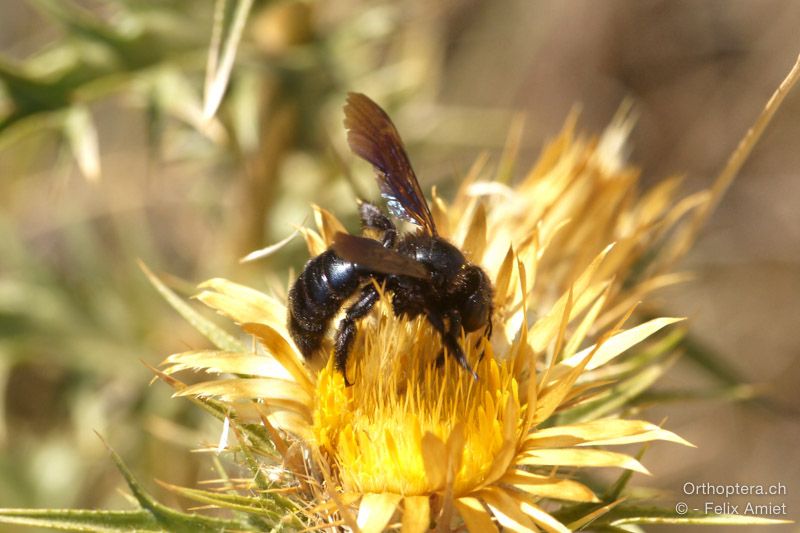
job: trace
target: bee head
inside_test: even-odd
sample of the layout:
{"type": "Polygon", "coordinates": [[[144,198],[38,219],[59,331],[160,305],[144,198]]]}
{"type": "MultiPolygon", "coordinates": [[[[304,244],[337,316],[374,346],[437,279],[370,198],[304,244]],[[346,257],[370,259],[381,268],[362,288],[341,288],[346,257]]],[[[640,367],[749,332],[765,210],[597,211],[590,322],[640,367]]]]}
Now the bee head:
{"type": "Polygon", "coordinates": [[[491,283],[488,277],[480,267],[474,265],[466,264],[459,271],[452,283],[450,296],[461,316],[463,329],[468,332],[474,331],[483,327],[488,329],[492,311],[492,290],[491,283]]]}

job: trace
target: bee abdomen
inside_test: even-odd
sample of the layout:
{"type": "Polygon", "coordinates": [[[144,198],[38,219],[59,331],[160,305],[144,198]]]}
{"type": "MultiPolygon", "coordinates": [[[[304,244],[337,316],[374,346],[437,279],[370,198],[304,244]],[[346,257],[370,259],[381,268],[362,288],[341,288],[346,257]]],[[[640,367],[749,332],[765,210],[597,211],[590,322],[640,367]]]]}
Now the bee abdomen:
{"type": "Polygon", "coordinates": [[[309,261],[289,292],[289,328],[293,339],[304,356],[308,357],[319,348],[330,321],[336,314],[344,301],[359,287],[360,277],[357,267],[335,255],[329,250],[309,261]]]}

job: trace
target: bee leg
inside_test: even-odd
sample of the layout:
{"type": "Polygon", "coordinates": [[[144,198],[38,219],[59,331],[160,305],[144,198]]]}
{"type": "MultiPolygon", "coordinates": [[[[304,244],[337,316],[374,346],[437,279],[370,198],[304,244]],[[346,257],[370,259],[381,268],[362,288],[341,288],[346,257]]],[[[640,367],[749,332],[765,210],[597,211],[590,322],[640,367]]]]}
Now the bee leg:
{"type": "Polygon", "coordinates": [[[460,345],[456,332],[460,333],[461,325],[460,316],[456,313],[449,315],[450,321],[450,325],[449,329],[445,330],[443,319],[437,314],[426,312],[426,316],[429,322],[440,334],[443,342],[447,350],[468,373],[477,381],[478,377],[476,373],[470,366],[460,345]]]}
{"type": "MultiPolygon", "coordinates": [[[[476,350],[481,344],[485,337],[488,343],[491,338],[493,326],[492,326],[491,317],[490,319],[486,327],[485,327],[483,335],[477,339],[475,345],[476,350]]],[[[485,355],[485,350],[482,350],[478,360],[480,363],[485,355]]]]}
{"type": "Polygon", "coordinates": [[[346,309],[345,315],[340,321],[335,336],[335,348],[334,355],[336,368],[342,375],[347,386],[353,385],[348,380],[346,372],[347,360],[357,331],[355,321],[363,317],[370,311],[377,301],[379,296],[378,292],[373,283],[369,283],[362,290],[356,302],[346,309]]]}
{"type": "MultiPolygon", "coordinates": [[[[478,358],[478,363],[482,362],[485,355],[485,350],[486,349],[482,350],[478,358]]],[[[479,348],[483,339],[483,336],[476,341],[475,346],[474,344],[475,349],[479,348]]]]}
{"type": "Polygon", "coordinates": [[[369,228],[383,231],[382,245],[387,248],[392,248],[395,243],[397,235],[397,231],[395,226],[388,217],[385,216],[377,206],[368,202],[362,201],[359,204],[359,212],[363,228],[369,228]]]}
{"type": "Polygon", "coordinates": [[[493,327],[492,323],[490,319],[485,328],[482,336],[478,338],[475,344],[475,348],[479,347],[484,337],[485,339],[490,340],[492,335],[493,327]]]}

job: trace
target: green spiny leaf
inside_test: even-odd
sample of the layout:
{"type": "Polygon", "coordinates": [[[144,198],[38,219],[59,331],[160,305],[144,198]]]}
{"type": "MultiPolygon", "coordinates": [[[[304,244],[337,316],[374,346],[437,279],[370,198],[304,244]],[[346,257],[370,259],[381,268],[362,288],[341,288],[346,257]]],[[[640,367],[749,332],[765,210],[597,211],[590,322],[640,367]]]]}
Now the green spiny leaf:
{"type": "Polygon", "coordinates": [[[150,513],[155,521],[165,530],[173,532],[193,532],[218,531],[226,529],[251,530],[245,523],[238,521],[221,519],[188,513],[183,513],[167,507],[159,503],[141,487],[130,471],[116,452],[108,448],[113,460],[125,479],[134,497],[144,510],[150,513]]]}
{"type": "Polygon", "coordinates": [[[163,527],[158,522],[151,513],[143,509],[126,511],[83,510],[37,509],[0,509],[0,522],[7,523],[60,530],[104,532],[113,531],[163,531],[163,527]]]}
{"type": "Polygon", "coordinates": [[[269,518],[274,521],[281,520],[288,524],[292,524],[301,528],[305,526],[294,513],[296,507],[288,500],[280,494],[267,492],[259,496],[247,496],[239,494],[229,494],[169,485],[165,485],[168,489],[189,499],[219,507],[231,509],[249,514],[253,514],[269,518]]]}

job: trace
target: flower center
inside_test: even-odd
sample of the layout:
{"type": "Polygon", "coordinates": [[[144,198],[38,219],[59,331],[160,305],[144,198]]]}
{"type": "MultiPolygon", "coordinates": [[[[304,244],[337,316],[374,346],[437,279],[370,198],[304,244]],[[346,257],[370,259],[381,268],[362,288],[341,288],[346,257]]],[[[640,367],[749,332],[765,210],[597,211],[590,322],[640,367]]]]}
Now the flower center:
{"type": "Polygon", "coordinates": [[[472,335],[462,342],[469,360],[480,376],[477,382],[448,355],[437,365],[441,347],[440,339],[423,318],[408,321],[395,318],[387,303],[381,302],[377,312],[360,324],[360,333],[349,359],[348,375],[355,385],[346,388],[342,377],[329,364],[318,376],[313,429],[317,444],[330,461],[346,490],[360,493],[387,492],[408,495],[421,495],[444,491],[450,482],[456,495],[468,492],[482,483],[490,472],[494,459],[504,448],[515,447],[519,434],[520,405],[516,382],[506,364],[495,361],[488,345],[483,359],[472,335]]]}

